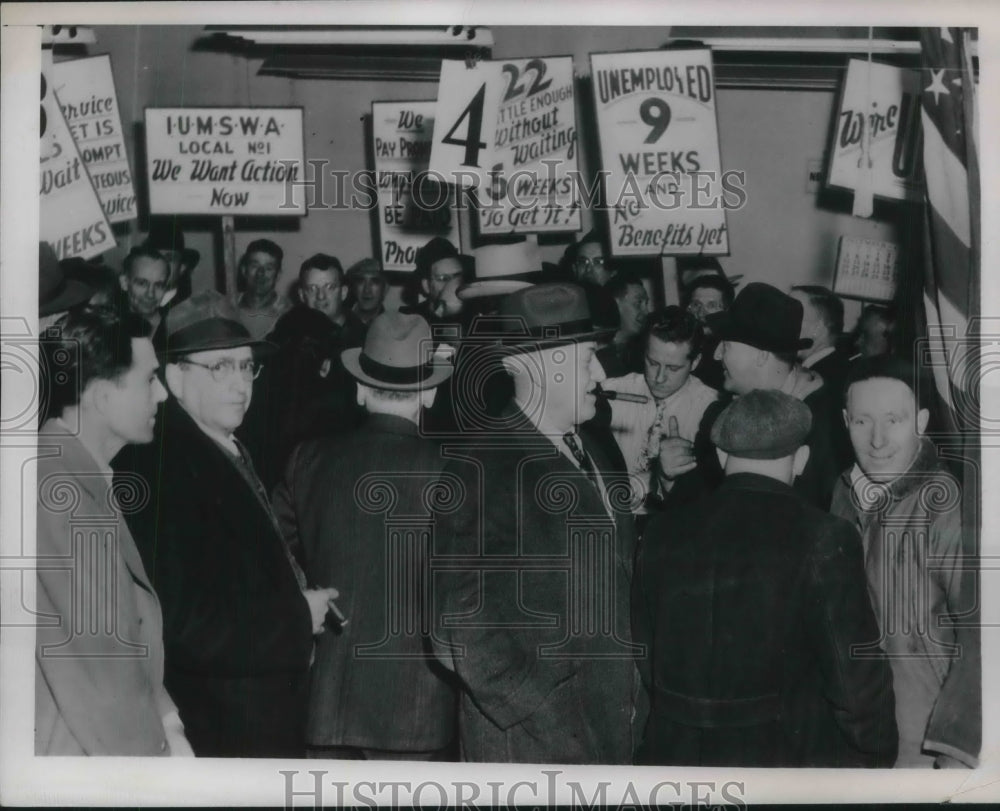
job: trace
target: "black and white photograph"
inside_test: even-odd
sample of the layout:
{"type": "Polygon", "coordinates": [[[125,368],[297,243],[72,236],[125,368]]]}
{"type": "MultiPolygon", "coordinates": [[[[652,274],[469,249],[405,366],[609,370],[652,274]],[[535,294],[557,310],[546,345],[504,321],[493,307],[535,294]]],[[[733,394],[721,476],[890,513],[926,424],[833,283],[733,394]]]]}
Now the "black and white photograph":
{"type": "Polygon", "coordinates": [[[996,482],[998,392],[989,375],[1000,331],[997,241],[1000,97],[988,91],[1000,60],[1000,15],[986,3],[785,4],[401,2],[6,3],[2,6],[2,157],[0,215],[0,801],[6,805],[110,805],[738,807],[761,803],[982,802],[1000,799],[996,482]]]}

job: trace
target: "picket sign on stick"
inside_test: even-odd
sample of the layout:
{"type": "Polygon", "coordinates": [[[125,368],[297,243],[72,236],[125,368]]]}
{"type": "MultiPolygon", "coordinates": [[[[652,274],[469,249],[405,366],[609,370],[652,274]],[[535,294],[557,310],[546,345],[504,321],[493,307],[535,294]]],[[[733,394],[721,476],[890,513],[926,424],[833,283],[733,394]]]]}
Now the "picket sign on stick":
{"type": "Polygon", "coordinates": [[[302,216],[306,215],[303,108],[232,108],[211,108],[147,108],[144,112],[150,213],[218,215],[222,232],[226,294],[236,298],[235,216],[302,216]]]}

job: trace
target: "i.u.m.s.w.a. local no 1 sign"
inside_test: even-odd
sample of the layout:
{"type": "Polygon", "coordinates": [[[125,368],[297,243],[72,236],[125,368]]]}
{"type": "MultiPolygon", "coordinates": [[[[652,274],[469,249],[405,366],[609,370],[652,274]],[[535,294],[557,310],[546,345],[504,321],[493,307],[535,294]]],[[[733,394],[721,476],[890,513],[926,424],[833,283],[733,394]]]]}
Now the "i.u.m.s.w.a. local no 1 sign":
{"type": "Polygon", "coordinates": [[[147,108],[145,112],[146,162],[150,210],[154,214],[265,215],[305,215],[303,108],[147,108]]]}

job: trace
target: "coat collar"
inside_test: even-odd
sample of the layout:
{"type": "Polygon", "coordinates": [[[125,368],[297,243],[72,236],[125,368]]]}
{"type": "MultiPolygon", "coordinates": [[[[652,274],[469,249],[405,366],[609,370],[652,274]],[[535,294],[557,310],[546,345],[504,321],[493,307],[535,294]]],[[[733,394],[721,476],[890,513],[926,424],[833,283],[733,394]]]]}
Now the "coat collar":
{"type": "MultiPolygon", "coordinates": [[[[926,482],[928,477],[939,474],[944,472],[938,456],[937,449],[933,441],[926,437],[922,437],[917,455],[906,472],[894,479],[886,485],[889,493],[895,501],[904,499],[922,487],[926,482]]],[[[848,490],[853,490],[858,476],[867,479],[856,463],[855,464],[841,475],[841,479],[848,490]]]]}
{"type": "MultiPolygon", "coordinates": [[[[102,469],[84,444],[60,421],[49,419],[40,429],[38,443],[39,449],[54,445],[59,447],[60,467],[65,471],[65,475],[73,478],[73,482],[84,490],[93,501],[108,511],[112,510],[118,523],[119,535],[118,549],[133,578],[146,590],[153,591],[140,556],[116,501],[111,497],[114,492],[111,472],[102,469]]],[[[119,478],[125,475],[119,473],[114,476],[128,490],[134,489],[126,480],[119,478]]]]}
{"type": "Polygon", "coordinates": [[[748,472],[741,472],[727,475],[719,488],[726,490],[746,490],[794,495],[796,491],[789,485],[766,475],[748,472]]]}
{"type": "Polygon", "coordinates": [[[418,426],[410,420],[394,415],[378,413],[368,413],[364,425],[366,430],[375,432],[411,436],[419,436],[418,426]]]}

